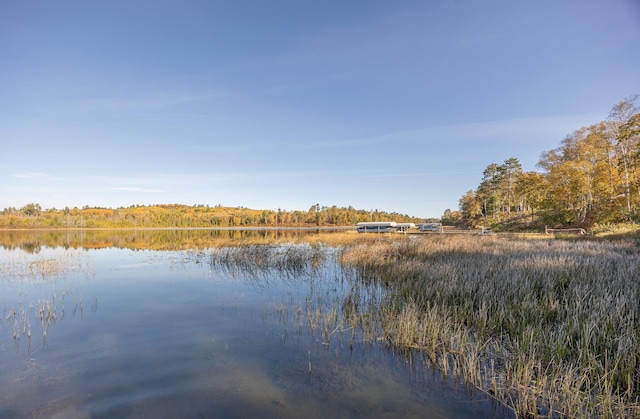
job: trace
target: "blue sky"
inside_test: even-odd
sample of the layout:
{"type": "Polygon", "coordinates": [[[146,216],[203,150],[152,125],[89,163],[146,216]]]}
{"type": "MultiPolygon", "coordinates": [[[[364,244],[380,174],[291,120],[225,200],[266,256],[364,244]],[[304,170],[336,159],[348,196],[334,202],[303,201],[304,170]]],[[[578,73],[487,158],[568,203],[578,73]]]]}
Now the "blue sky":
{"type": "Polygon", "coordinates": [[[222,205],[264,209],[307,210],[315,203],[396,212],[421,217],[440,217],[446,208],[457,209],[459,197],[477,187],[486,166],[516,156],[526,170],[534,170],[542,151],[557,148],[564,137],[578,128],[604,120],[615,103],[640,91],[640,6],[636,0],[446,1],[306,1],[302,0],[176,1],[42,1],[0,1],[0,209],[35,202],[46,208],[84,205],[110,207],[167,203],[222,205]]]}

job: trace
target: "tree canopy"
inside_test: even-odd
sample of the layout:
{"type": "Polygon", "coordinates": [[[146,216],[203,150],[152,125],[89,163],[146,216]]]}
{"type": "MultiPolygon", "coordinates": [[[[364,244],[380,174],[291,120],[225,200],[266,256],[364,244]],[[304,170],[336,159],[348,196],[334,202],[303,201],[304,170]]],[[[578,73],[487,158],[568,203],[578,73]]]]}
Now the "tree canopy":
{"type": "Polygon", "coordinates": [[[519,220],[530,224],[541,223],[561,226],[572,225],[588,226],[596,223],[632,221],[640,221],[640,110],[638,106],[638,95],[633,95],[614,105],[607,120],[580,128],[565,137],[557,148],[542,152],[537,166],[541,171],[524,172],[517,158],[511,157],[500,164],[491,162],[483,172],[481,181],[476,189],[467,191],[459,200],[460,217],[457,223],[469,226],[493,224],[507,224],[519,220]]]}

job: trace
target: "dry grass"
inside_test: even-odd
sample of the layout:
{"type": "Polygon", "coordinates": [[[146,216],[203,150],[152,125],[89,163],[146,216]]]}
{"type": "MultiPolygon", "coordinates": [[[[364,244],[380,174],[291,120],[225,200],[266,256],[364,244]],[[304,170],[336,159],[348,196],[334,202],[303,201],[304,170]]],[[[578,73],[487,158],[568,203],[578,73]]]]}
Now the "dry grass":
{"type": "Polygon", "coordinates": [[[391,292],[381,311],[381,323],[391,345],[423,349],[446,372],[459,374],[478,387],[494,395],[521,416],[614,417],[633,417],[639,414],[640,376],[640,249],[634,241],[610,243],[575,241],[507,239],[500,237],[446,236],[442,235],[394,242],[380,241],[367,246],[357,245],[348,248],[343,257],[345,263],[356,267],[365,282],[377,281],[388,285],[391,292]]]}

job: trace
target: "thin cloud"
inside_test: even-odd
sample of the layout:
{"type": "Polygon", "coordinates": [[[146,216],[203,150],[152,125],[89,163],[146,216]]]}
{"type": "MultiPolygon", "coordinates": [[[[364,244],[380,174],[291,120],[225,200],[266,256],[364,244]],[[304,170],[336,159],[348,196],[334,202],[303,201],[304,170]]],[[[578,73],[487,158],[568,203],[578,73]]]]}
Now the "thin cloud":
{"type": "Polygon", "coordinates": [[[142,192],[165,193],[178,191],[186,188],[201,187],[205,188],[212,185],[222,185],[255,184],[272,180],[292,180],[304,178],[326,178],[358,175],[355,171],[333,170],[292,170],[288,171],[224,172],[195,174],[183,173],[148,173],[137,176],[120,177],[116,176],[87,176],[93,184],[102,184],[113,190],[128,192],[142,192]],[[145,186],[129,186],[133,183],[145,186]],[[170,190],[159,188],[160,184],[170,190]]]}
{"type": "Polygon", "coordinates": [[[8,176],[15,178],[29,180],[62,180],[61,178],[57,178],[45,173],[39,172],[24,172],[26,173],[21,173],[11,174],[8,176]]]}
{"type": "Polygon", "coordinates": [[[181,105],[193,102],[202,99],[202,97],[185,94],[167,94],[159,93],[144,96],[120,97],[110,97],[90,98],[73,101],[58,107],[57,111],[63,113],[81,113],[123,111],[149,111],[181,105]]]}
{"type": "Polygon", "coordinates": [[[156,193],[164,193],[167,191],[162,190],[137,187],[118,187],[113,189],[123,191],[135,192],[156,193]]]}
{"type": "Polygon", "coordinates": [[[423,177],[442,176],[446,176],[466,174],[474,174],[474,172],[464,171],[443,171],[441,172],[432,172],[410,173],[399,173],[377,174],[365,175],[361,177],[368,178],[386,178],[409,177],[423,177]]]}
{"type": "Polygon", "coordinates": [[[407,142],[421,141],[431,138],[445,139],[451,141],[471,141],[481,139],[490,139],[509,138],[516,141],[524,137],[529,138],[534,137],[542,139],[555,138],[559,142],[567,135],[580,126],[602,119],[602,115],[590,114],[583,114],[579,115],[571,115],[544,117],[533,117],[459,124],[454,125],[429,127],[411,130],[404,130],[375,136],[338,140],[319,141],[305,145],[310,149],[350,146],[359,146],[402,141],[407,142]]]}

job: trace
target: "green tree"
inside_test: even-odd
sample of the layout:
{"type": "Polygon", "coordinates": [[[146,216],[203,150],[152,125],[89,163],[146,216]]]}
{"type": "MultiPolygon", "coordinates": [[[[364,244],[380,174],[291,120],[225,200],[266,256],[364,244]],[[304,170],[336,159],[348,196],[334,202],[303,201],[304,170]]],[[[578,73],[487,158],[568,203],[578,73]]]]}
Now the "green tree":
{"type": "Polygon", "coordinates": [[[483,218],[496,215],[498,202],[499,200],[500,174],[499,165],[495,163],[491,163],[483,172],[482,180],[477,190],[476,194],[482,205],[482,214],[483,218]]]}
{"type": "MultiPolygon", "coordinates": [[[[440,221],[443,225],[452,226],[458,225],[462,224],[462,215],[460,211],[453,211],[450,209],[446,209],[440,221]]],[[[427,222],[438,222],[435,220],[427,220],[427,222]]]]}
{"type": "Polygon", "coordinates": [[[501,193],[508,219],[511,214],[511,210],[516,201],[516,185],[522,173],[522,166],[517,158],[512,157],[504,161],[502,165],[498,166],[500,187],[501,193]]]}
{"type": "Polygon", "coordinates": [[[516,193],[516,185],[522,173],[522,166],[517,158],[511,157],[502,164],[492,163],[483,171],[483,178],[476,192],[478,199],[482,204],[482,212],[485,217],[489,216],[494,218],[499,217],[501,213],[506,213],[507,217],[510,217],[511,211],[517,200],[516,193]]]}
{"type": "Polygon", "coordinates": [[[531,172],[522,173],[515,188],[518,195],[522,201],[522,206],[523,210],[529,210],[531,214],[531,223],[534,223],[534,209],[541,207],[545,200],[546,194],[546,188],[547,179],[543,174],[531,171],[531,172]]]}
{"type": "Polygon", "coordinates": [[[21,208],[21,212],[25,215],[30,216],[39,216],[42,211],[40,204],[36,203],[29,203],[25,205],[25,206],[21,208]]]}

